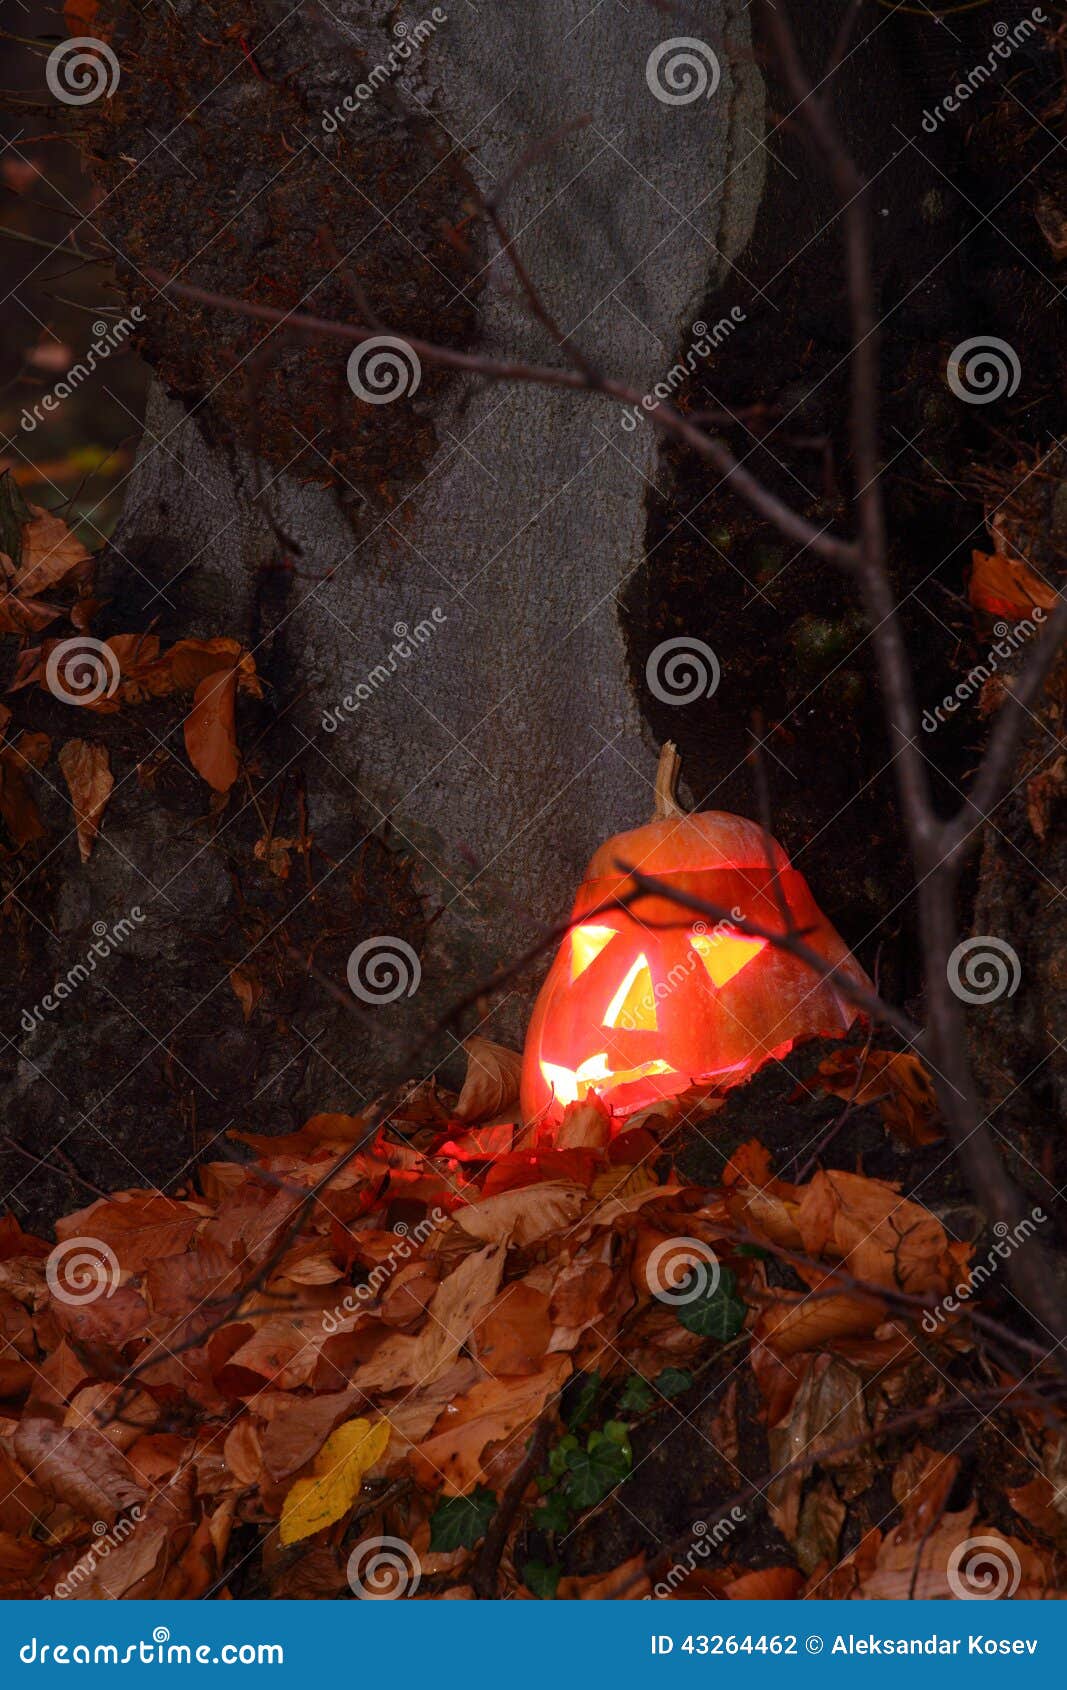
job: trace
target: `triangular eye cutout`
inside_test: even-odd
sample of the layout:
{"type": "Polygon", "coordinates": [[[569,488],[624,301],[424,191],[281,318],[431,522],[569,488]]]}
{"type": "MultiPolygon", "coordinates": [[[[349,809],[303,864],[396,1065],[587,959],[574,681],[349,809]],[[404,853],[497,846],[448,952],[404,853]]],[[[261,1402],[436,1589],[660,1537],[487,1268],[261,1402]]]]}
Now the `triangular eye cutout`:
{"type": "Polygon", "coordinates": [[[632,1031],[655,1031],[658,1025],[653,981],[646,957],[642,953],[634,961],[609,1004],[602,1025],[608,1028],[625,1028],[632,1031]]]}
{"type": "Polygon", "coordinates": [[[589,925],[584,925],[573,929],[571,936],[571,979],[572,983],[588,968],[611,940],[616,937],[616,930],[608,927],[589,925]]]}
{"type": "Polygon", "coordinates": [[[747,937],[722,928],[713,934],[691,934],[690,941],[693,949],[700,958],[710,979],[716,988],[720,988],[734,978],[767,944],[766,939],[747,937]]]}

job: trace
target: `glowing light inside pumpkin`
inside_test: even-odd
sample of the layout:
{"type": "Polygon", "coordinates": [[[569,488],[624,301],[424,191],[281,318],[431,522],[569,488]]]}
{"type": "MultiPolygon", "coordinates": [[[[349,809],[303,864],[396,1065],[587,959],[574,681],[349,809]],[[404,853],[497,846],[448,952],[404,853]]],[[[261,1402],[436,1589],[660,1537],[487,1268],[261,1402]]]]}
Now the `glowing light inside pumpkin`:
{"type": "Polygon", "coordinates": [[[658,1026],[653,982],[646,955],[640,954],[631,965],[614,995],[604,1016],[603,1025],[608,1028],[624,1027],[638,1031],[654,1031],[658,1026]]]}
{"type": "Polygon", "coordinates": [[[767,944],[766,939],[746,937],[724,928],[711,935],[695,933],[691,935],[691,945],[701,959],[713,984],[720,988],[736,976],[767,944]]]}
{"type": "MultiPolygon", "coordinates": [[[[692,1077],[680,1074],[668,1061],[658,1058],[620,1068],[612,1068],[608,1051],[601,1051],[585,1059],[574,1069],[542,1059],[539,1068],[557,1103],[564,1106],[584,1100],[593,1089],[607,1101],[638,1081],[670,1076],[676,1084],[655,1088],[665,1094],[684,1089],[692,1077]]],[[[658,1030],[657,994],[647,954],[641,952],[631,963],[609,1001],[600,1024],[604,1029],[624,1029],[629,1033],[650,1033],[658,1030]]],[[[693,956],[700,961],[713,987],[718,990],[732,980],[762,951],[768,941],[721,928],[711,934],[693,933],[688,936],[693,956]]],[[[588,924],[574,928],[571,937],[570,976],[573,984],[620,934],[613,928],[588,924]]],[[[746,1064],[733,1064],[718,1072],[735,1072],[746,1064]]]]}
{"type": "Polygon", "coordinates": [[[558,1102],[564,1106],[585,1099],[592,1088],[599,1091],[606,1081],[612,1089],[646,1077],[669,1074],[672,1070],[667,1062],[658,1059],[624,1071],[611,1070],[606,1051],[586,1059],[575,1071],[543,1060],[540,1065],[542,1073],[558,1102]]]}
{"type": "Polygon", "coordinates": [[[571,979],[572,983],[589,967],[609,942],[617,936],[614,929],[601,926],[585,925],[574,929],[572,933],[571,968],[571,979]]]}

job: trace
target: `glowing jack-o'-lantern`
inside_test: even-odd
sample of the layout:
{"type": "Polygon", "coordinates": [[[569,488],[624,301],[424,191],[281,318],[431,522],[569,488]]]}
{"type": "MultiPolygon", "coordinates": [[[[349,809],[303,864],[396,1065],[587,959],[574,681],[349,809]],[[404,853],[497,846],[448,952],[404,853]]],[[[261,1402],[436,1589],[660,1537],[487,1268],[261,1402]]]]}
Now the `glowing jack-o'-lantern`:
{"type": "Polygon", "coordinates": [[[655,818],[647,825],[609,840],[594,855],[577,895],[570,928],[542,987],[528,1031],[523,1061],[522,1108],[525,1120],[558,1121],[565,1107],[594,1093],[619,1120],[701,1082],[721,1090],[745,1080],[765,1059],[783,1055],[803,1037],[843,1034],[857,1012],[831,981],[770,941],[735,931],[729,921],[703,922],[666,898],[643,893],[626,908],[604,908],[636,888],[620,861],[772,932],[784,932],[783,903],[805,944],[857,984],[871,984],[815,903],[803,876],[792,868],[782,849],[751,821],[722,812],[684,813],[674,799],[679,760],[672,744],[661,755],[655,818]]]}

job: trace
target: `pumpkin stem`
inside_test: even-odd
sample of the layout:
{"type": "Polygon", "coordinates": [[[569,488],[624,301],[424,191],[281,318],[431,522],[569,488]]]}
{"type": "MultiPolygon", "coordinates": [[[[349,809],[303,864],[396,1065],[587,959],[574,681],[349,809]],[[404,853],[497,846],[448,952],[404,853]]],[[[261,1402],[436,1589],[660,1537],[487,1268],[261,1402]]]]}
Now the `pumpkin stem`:
{"type": "Polygon", "coordinates": [[[676,796],[681,767],[681,759],[674,742],[668,741],[662,746],[656,775],[654,820],[668,819],[686,814],[679,804],[676,796]]]}

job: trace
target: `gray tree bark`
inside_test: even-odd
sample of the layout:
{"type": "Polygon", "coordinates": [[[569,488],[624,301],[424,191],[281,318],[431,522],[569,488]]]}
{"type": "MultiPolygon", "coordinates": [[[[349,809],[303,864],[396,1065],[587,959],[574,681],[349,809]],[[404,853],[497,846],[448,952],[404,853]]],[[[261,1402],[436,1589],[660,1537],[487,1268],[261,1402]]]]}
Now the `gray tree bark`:
{"type": "MultiPolygon", "coordinates": [[[[457,379],[428,407],[438,445],[391,508],[335,486],[309,486],[218,441],[210,410],[155,388],[107,573],[120,628],[160,615],[168,636],[233,634],[247,643],[270,686],[271,715],[247,755],[261,810],[285,775],[302,782],[315,849],[311,892],[298,859],[281,910],[265,895],[253,924],[242,920],[260,865],[249,847],[263,823],[243,786],[211,826],[204,786],[168,805],[129,776],[130,758],[112,754],[118,784],[92,861],[61,884],[52,924],[62,943],[43,963],[53,973],[91,941],[92,923],[141,906],[147,919],[86,992],[65,1025],[47,1021],[22,1041],[17,1112],[60,1140],[79,1120],[100,1139],[97,1178],[165,1178],[232,1121],[293,1125],[311,1109],[358,1107],[399,1049],[464,989],[508,959],[567,904],[586,860],[603,837],[649,814],[655,758],[619,620],[619,598],[643,559],[646,498],[658,451],[651,428],[623,431],[615,405],[528,385],[502,386],[457,379]],[[382,931],[413,940],[420,954],[421,986],[355,1023],[318,988],[282,979],[278,933],[321,962],[343,991],[345,951],[382,931]],[[412,869],[399,901],[381,903],[375,874],[357,885],[372,834],[401,851],[412,869]],[[226,981],[230,967],[248,965],[265,993],[246,1025],[226,981]],[[389,658],[405,629],[413,655],[389,658]]],[[[472,8],[459,3],[390,83],[388,98],[438,130],[487,193],[537,141],[583,119],[519,173],[506,198],[507,222],[550,311],[593,363],[649,390],[687,348],[695,312],[717,285],[728,304],[746,298],[734,264],[751,230],[762,185],[762,92],[741,0],[710,6],[702,33],[708,94],[672,104],[650,88],[650,55],[681,26],[657,9],[559,0],[522,7],[495,0],[472,8]]],[[[342,3],[293,52],[308,93],[309,125],[397,46],[390,3],[342,3]]],[[[561,364],[565,360],[527,310],[507,261],[490,249],[478,299],[480,349],[561,364]]],[[[482,1029],[517,1041],[529,1001],[515,992],[482,1029]]],[[[185,279],[196,281],[201,260],[191,251],[185,279]]],[[[284,811],[273,832],[294,833],[284,811]]]]}

